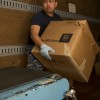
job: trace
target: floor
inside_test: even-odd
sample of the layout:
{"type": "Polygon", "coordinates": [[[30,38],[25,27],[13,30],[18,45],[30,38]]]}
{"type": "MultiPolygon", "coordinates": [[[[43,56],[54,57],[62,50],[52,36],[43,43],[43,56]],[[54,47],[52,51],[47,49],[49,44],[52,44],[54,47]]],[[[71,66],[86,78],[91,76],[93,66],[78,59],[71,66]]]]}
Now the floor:
{"type": "Polygon", "coordinates": [[[76,90],[77,93],[76,94],[78,100],[100,100],[100,75],[96,75],[95,70],[92,71],[94,72],[92,72],[88,83],[83,83],[74,81],[74,86],[76,90]]]}

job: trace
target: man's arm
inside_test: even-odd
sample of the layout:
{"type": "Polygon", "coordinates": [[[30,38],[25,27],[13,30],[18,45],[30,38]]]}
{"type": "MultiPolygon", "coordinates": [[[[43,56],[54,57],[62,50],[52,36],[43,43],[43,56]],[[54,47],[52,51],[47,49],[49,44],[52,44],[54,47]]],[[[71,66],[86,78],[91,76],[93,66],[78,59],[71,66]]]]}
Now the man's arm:
{"type": "Polygon", "coordinates": [[[48,46],[45,44],[43,42],[39,36],[40,35],[38,35],[40,30],[40,26],[36,25],[32,25],[31,28],[31,37],[33,41],[40,49],[40,54],[47,59],[51,60],[51,58],[49,54],[47,53],[50,52],[54,52],[54,50],[49,46],[48,46]]]}
{"type": "Polygon", "coordinates": [[[31,37],[34,43],[39,47],[44,44],[42,40],[41,39],[38,34],[39,34],[40,28],[40,26],[38,25],[31,25],[31,37]]]}

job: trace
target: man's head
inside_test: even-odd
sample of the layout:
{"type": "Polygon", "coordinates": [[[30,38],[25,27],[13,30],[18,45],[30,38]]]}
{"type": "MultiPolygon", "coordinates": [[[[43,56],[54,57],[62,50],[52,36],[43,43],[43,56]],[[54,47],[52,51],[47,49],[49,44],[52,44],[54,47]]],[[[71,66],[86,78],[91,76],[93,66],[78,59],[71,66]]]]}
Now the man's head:
{"type": "Polygon", "coordinates": [[[58,3],[57,0],[42,0],[43,2],[43,8],[46,13],[53,13],[55,9],[56,8],[58,3]]]}

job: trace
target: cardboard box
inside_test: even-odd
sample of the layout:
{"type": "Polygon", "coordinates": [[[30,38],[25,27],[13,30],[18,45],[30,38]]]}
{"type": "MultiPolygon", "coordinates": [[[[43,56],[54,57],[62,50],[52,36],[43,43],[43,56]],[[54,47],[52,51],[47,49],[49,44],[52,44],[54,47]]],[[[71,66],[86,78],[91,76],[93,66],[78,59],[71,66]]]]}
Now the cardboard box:
{"type": "Polygon", "coordinates": [[[64,77],[79,81],[84,82],[88,82],[93,66],[95,60],[95,56],[98,51],[98,47],[90,31],[88,24],[86,20],[76,20],[72,21],[54,21],[50,23],[44,32],[41,38],[44,42],[46,44],[52,47],[55,51],[55,53],[50,53],[51,58],[52,56],[52,61],[49,61],[41,56],[39,52],[39,48],[35,46],[32,51],[33,55],[49,70],[53,72],[61,74],[64,77]]]}

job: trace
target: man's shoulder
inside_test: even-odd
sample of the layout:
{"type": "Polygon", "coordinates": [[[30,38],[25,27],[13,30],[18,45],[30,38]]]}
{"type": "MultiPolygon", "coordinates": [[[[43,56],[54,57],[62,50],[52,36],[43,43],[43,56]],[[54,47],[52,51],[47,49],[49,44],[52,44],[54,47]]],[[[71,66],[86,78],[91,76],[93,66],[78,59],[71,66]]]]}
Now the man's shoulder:
{"type": "Polygon", "coordinates": [[[61,17],[59,14],[55,13],[54,12],[55,16],[61,17]]]}
{"type": "Polygon", "coordinates": [[[55,13],[54,13],[56,18],[60,19],[61,21],[62,19],[62,18],[59,14],[55,13]]]}
{"type": "Polygon", "coordinates": [[[42,18],[43,14],[43,11],[40,11],[36,13],[33,17],[40,17],[41,16],[42,18]]]}
{"type": "Polygon", "coordinates": [[[35,25],[41,25],[41,23],[43,23],[45,19],[42,11],[39,12],[33,15],[32,19],[32,23],[30,24],[35,25]]]}

